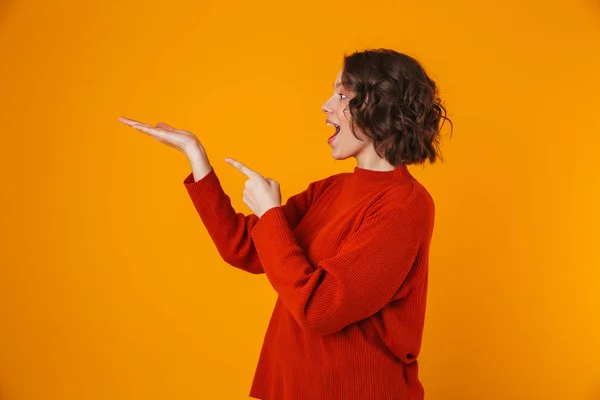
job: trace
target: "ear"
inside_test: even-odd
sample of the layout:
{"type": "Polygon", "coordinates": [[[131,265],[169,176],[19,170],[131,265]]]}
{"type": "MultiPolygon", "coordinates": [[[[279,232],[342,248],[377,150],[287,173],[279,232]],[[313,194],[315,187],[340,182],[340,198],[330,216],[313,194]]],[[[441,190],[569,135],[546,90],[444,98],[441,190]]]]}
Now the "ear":
{"type": "Polygon", "coordinates": [[[369,105],[371,101],[371,97],[370,93],[366,93],[365,97],[361,106],[361,109],[363,109],[367,107],[367,105],[369,105]]]}

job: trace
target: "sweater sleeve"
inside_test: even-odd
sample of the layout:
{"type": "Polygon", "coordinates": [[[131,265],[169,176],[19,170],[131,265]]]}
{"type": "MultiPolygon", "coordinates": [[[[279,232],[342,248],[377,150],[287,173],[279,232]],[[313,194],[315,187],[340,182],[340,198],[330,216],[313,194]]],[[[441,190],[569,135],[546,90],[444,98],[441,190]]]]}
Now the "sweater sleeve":
{"type": "Polygon", "coordinates": [[[419,237],[415,231],[412,220],[404,208],[391,210],[375,214],[365,219],[355,233],[349,237],[335,256],[322,260],[315,265],[311,265],[286,224],[284,209],[274,208],[264,213],[252,234],[267,277],[285,305],[300,325],[307,329],[322,335],[334,333],[352,323],[369,317],[389,303],[400,288],[415,261],[419,245],[419,237]]]}
{"type": "MultiPolygon", "coordinates": [[[[213,168],[209,173],[198,181],[194,182],[193,172],[184,179],[184,185],[192,201],[195,208],[206,228],[219,253],[225,262],[235,267],[254,274],[264,273],[263,269],[252,239],[251,233],[259,219],[255,214],[246,215],[236,212],[232,206],[230,198],[224,191],[213,168]]],[[[289,230],[294,229],[309,209],[315,194],[315,188],[323,181],[318,181],[310,184],[307,189],[289,198],[281,208],[282,212],[282,217],[289,230]]]]}

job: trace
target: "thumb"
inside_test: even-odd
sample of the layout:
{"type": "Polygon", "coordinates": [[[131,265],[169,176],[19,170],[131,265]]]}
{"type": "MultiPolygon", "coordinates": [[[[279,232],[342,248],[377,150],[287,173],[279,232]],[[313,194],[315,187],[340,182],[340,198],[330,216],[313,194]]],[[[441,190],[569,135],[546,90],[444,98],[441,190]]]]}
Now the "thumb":
{"type": "Polygon", "coordinates": [[[156,128],[163,129],[165,130],[174,132],[177,131],[176,129],[169,125],[163,122],[159,122],[156,124],[156,128]]]}

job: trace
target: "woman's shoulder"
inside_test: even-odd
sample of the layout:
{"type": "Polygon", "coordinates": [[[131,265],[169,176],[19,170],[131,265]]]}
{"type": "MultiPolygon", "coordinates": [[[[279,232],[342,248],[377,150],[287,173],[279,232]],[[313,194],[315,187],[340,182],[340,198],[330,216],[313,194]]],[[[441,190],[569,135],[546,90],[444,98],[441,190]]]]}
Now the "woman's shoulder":
{"type": "Polygon", "coordinates": [[[412,177],[404,181],[393,182],[384,188],[378,195],[373,205],[372,209],[378,212],[394,213],[405,214],[408,210],[411,214],[415,212],[428,214],[433,213],[435,206],[434,200],[428,189],[420,182],[412,177]]]}
{"type": "Polygon", "coordinates": [[[417,203],[420,203],[427,207],[434,207],[435,203],[433,197],[427,188],[420,182],[416,179],[412,177],[413,187],[413,192],[411,196],[410,200],[417,203]]]}

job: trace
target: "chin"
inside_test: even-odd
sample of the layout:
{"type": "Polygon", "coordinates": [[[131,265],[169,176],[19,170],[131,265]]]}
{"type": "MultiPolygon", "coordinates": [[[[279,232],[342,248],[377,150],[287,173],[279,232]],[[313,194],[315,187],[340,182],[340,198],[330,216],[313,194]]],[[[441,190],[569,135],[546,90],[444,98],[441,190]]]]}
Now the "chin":
{"type": "Polygon", "coordinates": [[[332,154],[332,158],[336,160],[343,160],[347,159],[351,157],[350,155],[338,154],[337,152],[333,151],[332,154]]]}

